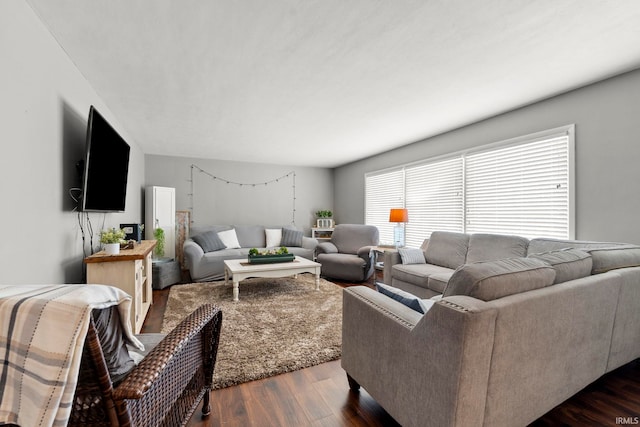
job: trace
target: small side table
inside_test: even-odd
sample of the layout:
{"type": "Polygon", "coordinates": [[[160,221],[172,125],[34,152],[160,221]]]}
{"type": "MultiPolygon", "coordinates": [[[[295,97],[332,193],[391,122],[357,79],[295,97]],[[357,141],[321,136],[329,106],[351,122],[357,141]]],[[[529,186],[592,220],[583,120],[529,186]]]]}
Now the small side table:
{"type": "MultiPolygon", "coordinates": [[[[373,255],[373,259],[375,270],[384,270],[384,262],[378,261],[380,255],[384,255],[385,252],[390,251],[397,251],[396,246],[390,246],[381,245],[377,246],[373,246],[371,250],[373,255]]],[[[374,276],[374,285],[377,278],[375,278],[376,274],[374,272],[373,278],[374,276]]]]}

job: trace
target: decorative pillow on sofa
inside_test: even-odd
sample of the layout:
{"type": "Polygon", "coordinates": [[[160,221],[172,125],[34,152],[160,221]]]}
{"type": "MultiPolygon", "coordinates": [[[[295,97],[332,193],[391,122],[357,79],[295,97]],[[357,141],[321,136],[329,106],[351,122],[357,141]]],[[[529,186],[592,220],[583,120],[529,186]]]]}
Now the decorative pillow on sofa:
{"type": "Polygon", "coordinates": [[[281,245],[288,247],[302,247],[302,242],[303,232],[301,231],[289,228],[282,228],[282,236],[281,245]]]}
{"type": "Polygon", "coordinates": [[[398,251],[402,261],[402,264],[426,264],[426,259],[425,261],[424,253],[421,249],[417,248],[399,248],[398,251]]]}
{"type": "Polygon", "coordinates": [[[201,246],[204,252],[212,252],[220,250],[227,248],[215,231],[209,231],[201,234],[196,235],[192,237],[192,240],[196,242],[200,246],[201,246]]]}
{"type": "Polygon", "coordinates": [[[379,292],[393,299],[422,314],[426,313],[435,302],[436,301],[423,300],[410,293],[394,287],[380,283],[376,283],[376,287],[379,292]]]}
{"type": "Polygon", "coordinates": [[[443,293],[444,297],[454,295],[467,295],[481,300],[488,301],[519,293],[549,286],[554,283],[556,273],[553,267],[541,260],[532,258],[507,258],[500,260],[465,264],[459,267],[452,275],[443,293]]]}
{"type": "Polygon", "coordinates": [[[529,255],[529,258],[534,258],[539,259],[551,265],[556,270],[556,276],[554,284],[557,284],[591,275],[592,265],[592,258],[590,254],[578,249],[565,249],[529,255]]]}
{"type": "Polygon", "coordinates": [[[241,248],[240,244],[239,244],[235,229],[223,231],[217,233],[220,239],[226,248],[233,249],[241,248]]]}
{"type": "Polygon", "coordinates": [[[281,246],[282,234],[282,228],[276,229],[265,229],[266,243],[267,248],[273,247],[277,247],[281,246]]]}

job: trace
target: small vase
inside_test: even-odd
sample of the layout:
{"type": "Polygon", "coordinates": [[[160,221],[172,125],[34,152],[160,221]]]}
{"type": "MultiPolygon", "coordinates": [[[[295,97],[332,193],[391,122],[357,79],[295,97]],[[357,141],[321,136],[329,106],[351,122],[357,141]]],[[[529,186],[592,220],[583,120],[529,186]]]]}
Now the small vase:
{"type": "Polygon", "coordinates": [[[120,244],[118,243],[111,243],[109,244],[105,244],[105,253],[108,255],[115,255],[119,254],[120,250],[120,244]]]}

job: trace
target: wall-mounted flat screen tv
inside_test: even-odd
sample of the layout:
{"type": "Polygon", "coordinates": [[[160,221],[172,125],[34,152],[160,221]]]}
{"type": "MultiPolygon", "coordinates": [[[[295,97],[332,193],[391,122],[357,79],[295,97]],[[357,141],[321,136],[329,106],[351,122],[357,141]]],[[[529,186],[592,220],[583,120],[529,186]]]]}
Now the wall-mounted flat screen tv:
{"type": "Polygon", "coordinates": [[[82,210],[93,212],[124,212],[125,206],[130,150],[129,146],[123,139],[92,105],[89,112],[87,129],[86,150],[84,164],[82,202],[82,210]]]}

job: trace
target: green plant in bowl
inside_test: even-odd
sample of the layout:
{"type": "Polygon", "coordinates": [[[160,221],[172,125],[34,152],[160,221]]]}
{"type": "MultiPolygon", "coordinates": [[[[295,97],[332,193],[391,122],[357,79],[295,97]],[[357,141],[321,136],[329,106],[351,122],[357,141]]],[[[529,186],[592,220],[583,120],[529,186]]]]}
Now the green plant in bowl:
{"type": "Polygon", "coordinates": [[[103,244],[109,244],[122,243],[126,235],[124,230],[122,229],[111,228],[111,229],[102,230],[100,233],[100,242],[103,244]]]}

